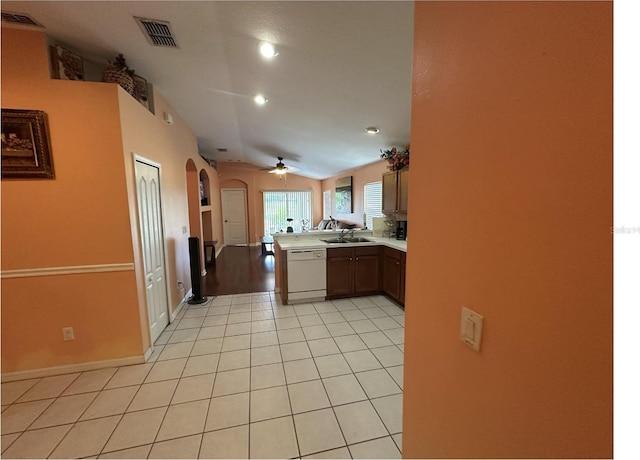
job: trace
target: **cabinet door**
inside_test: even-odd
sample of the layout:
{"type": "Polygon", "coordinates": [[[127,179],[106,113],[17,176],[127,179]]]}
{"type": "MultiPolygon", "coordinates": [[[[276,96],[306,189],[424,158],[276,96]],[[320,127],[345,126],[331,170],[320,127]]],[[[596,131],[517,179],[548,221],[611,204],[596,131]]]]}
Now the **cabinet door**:
{"type": "Polygon", "coordinates": [[[382,213],[394,213],[397,209],[397,176],[396,172],[389,172],[382,175],[382,213]]]}
{"type": "Polygon", "coordinates": [[[398,173],[398,211],[402,213],[408,213],[408,187],[409,173],[408,169],[404,169],[398,173]]]}
{"type": "Polygon", "coordinates": [[[327,262],[327,296],[349,295],[353,293],[354,287],[353,256],[340,255],[332,257],[328,255],[327,262]]]}
{"type": "Polygon", "coordinates": [[[405,296],[406,288],[405,290],[406,278],[406,255],[404,252],[401,256],[400,271],[400,293],[399,300],[403,306],[405,302],[405,296]]]}
{"type": "Polygon", "coordinates": [[[396,300],[400,301],[401,295],[401,287],[400,283],[401,277],[401,264],[399,254],[397,255],[391,250],[385,249],[383,267],[383,289],[385,293],[396,300]]]}
{"type": "Polygon", "coordinates": [[[371,293],[378,292],[380,288],[379,283],[379,256],[377,255],[364,255],[362,256],[356,255],[355,260],[355,293],[371,293]]]}

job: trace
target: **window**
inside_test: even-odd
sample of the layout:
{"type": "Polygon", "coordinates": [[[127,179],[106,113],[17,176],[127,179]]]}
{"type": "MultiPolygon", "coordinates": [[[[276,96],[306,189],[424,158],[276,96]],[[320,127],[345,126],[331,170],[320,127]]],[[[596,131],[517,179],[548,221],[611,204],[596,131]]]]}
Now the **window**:
{"type": "Polygon", "coordinates": [[[382,210],[382,181],[366,183],[364,189],[364,211],[366,218],[365,224],[368,229],[373,229],[372,217],[384,217],[382,210]]]}
{"type": "Polygon", "coordinates": [[[331,190],[327,190],[323,192],[323,219],[330,219],[330,215],[332,214],[331,193],[331,190]]]}
{"type": "Polygon", "coordinates": [[[263,191],[264,213],[264,235],[270,235],[276,232],[283,231],[290,225],[287,221],[287,217],[294,219],[291,225],[295,232],[300,232],[302,228],[302,220],[306,218],[311,226],[312,216],[312,191],[263,191]]]}

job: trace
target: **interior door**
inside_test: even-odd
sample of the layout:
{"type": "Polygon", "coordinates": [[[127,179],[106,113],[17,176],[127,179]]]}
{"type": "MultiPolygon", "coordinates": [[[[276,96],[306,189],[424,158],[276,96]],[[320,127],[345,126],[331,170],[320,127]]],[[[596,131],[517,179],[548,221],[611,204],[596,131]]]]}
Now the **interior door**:
{"type": "Polygon", "coordinates": [[[146,294],[152,344],[168,324],[169,320],[165,263],[163,230],[161,208],[161,200],[159,174],[159,168],[136,159],[135,164],[139,218],[142,244],[146,294]]]}
{"type": "Polygon", "coordinates": [[[247,230],[247,213],[246,190],[242,189],[222,189],[222,204],[224,243],[226,245],[240,245],[248,243],[247,230]]]}

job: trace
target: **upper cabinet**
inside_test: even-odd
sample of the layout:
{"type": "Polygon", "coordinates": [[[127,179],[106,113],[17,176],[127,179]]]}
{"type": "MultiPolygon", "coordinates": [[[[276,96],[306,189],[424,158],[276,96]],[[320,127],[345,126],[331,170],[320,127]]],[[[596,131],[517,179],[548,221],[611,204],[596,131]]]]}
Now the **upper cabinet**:
{"type": "Polygon", "coordinates": [[[383,174],[382,185],[382,212],[386,214],[397,213],[408,213],[408,188],[409,170],[405,168],[399,171],[390,172],[383,174]]]}

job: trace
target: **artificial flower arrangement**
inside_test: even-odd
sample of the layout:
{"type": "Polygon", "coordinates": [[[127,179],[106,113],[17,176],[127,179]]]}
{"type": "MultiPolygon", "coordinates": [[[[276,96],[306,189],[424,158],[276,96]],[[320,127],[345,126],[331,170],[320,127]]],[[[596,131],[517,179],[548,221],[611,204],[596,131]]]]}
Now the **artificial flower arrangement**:
{"type": "Polygon", "coordinates": [[[387,161],[388,165],[388,169],[391,171],[397,171],[409,166],[409,162],[410,146],[406,144],[402,149],[398,149],[394,147],[389,150],[381,150],[381,158],[387,161]]]}

